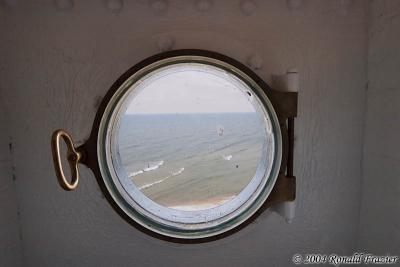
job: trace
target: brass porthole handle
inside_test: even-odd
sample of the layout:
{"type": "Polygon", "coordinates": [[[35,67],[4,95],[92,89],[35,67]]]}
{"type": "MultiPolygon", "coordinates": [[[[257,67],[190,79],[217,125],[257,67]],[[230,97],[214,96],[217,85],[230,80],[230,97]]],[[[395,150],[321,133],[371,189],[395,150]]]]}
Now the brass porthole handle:
{"type": "Polygon", "coordinates": [[[56,173],[59,183],[64,190],[70,191],[76,189],[79,181],[79,177],[78,164],[82,156],[80,152],[77,151],[75,147],[72,139],[70,135],[65,131],[60,128],[53,133],[51,141],[52,153],[53,157],[53,161],[56,173]],[[69,182],[64,173],[62,164],[61,160],[60,149],[60,138],[62,138],[66,144],[67,148],[67,161],[68,161],[71,173],[71,182],[69,182]]]}

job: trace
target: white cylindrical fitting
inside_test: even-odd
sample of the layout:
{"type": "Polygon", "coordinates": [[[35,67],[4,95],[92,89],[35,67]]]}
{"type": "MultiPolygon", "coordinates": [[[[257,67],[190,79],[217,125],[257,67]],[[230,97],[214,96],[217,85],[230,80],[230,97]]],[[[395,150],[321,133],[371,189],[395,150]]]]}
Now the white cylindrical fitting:
{"type": "Polygon", "coordinates": [[[277,90],[284,92],[298,92],[299,90],[299,76],[298,72],[296,68],[291,68],[287,70],[286,74],[282,75],[272,75],[272,87],[277,90]]]}
{"type": "MultiPolygon", "coordinates": [[[[287,70],[286,74],[282,75],[272,75],[273,87],[275,89],[284,92],[299,92],[299,76],[297,68],[291,68],[287,70]]],[[[291,223],[295,216],[296,201],[286,201],[278,204],[273,207],[274,211],[283,217],[287,223],[291,223]]]]}
{"type": "Polygon", "coordinates": [[[274,211],[284,218],[287,223],[291,223],[295,216],[296,201],[287,201],[274,206],[274,211]]]}
{"type": "Polygon", "coordinates": [[[292,92],[298,92],[299,90],[299,79],[298,70],[295,68],[291,68],[287,70],[286,77],[286,83],[287,91],[292,92]]]}

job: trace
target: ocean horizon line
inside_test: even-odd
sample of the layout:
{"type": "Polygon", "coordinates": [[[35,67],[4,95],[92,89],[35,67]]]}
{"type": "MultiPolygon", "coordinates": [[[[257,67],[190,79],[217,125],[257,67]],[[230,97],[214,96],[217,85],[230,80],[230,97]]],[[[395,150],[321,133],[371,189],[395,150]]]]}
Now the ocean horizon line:
{"type": "Polygon", "coordinates": [[[255,111],[253,112],[199,112],[177,113],[127,113],[123,115],[128,116],[152,116],[157,115],[155,116],[170,115],[210,115],[229,114],[252,114],[256,113],[255,111]]]}

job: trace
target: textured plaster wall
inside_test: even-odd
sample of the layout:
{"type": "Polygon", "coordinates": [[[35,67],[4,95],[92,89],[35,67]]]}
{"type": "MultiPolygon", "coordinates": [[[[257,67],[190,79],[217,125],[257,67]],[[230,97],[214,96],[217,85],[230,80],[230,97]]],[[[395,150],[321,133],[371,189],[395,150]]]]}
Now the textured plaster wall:
{"type": "Polygon", "coordinates": [[[368,76],[369,84],[367,94],[364,157],[362,197],[362,206],[360,220],[360,234],[359,247],[366,251],[377,253],[389,253],[398,255],[400,251],[400,143],[400,72],[400,1],[373,1],[370,6],[369,17],[369,37],[368,76]]]}
{"type": "Polygon", "coordinates": [[[23,249],[23,263],[27,266],[264,266],[291,266],[292,254],[313,252],[347,254],[353,253],[357,243],[362,171],[363,116],[365,100],[367,40],[367,1],[288,1],[293,9],[288,7],[287,1],[256,1],[244,4],[239,1],[215,1],[207,8],[196,6],[194,1],[168,1],[165,5],[147,1],[124,1],[121,10],[107,8],[106,1],[76,1],[72,6],[66,1],[9,1],[0,6],[0,76],[1,102],[9,118],[7,125],[14,146],[13,159],[17,162],[15,170],[23,249]],[[265,212],[255,222],[236,234],[216,242],[194,245],[171,244],[149,237],[128,224],[116,214],[102,195],[91,172],[84,167],[80,168],[82,179],[76,192],[65,192],[59,187],[54,173],[50,151],[50,138],[52,131],[58,128],[66,128],[79,143],[88,137],[99,101],[119,75],[138,61],[171,46],[175,48],[200,48],[220,52],[256,67],[256,73],[269,82],[272,73],[281,73],[290,67],[297,67],[301,74],[299,102],[299,116],[296,122],[295,174],[298,178],[296,219],[289,225],[275,213],[265,212]]]}

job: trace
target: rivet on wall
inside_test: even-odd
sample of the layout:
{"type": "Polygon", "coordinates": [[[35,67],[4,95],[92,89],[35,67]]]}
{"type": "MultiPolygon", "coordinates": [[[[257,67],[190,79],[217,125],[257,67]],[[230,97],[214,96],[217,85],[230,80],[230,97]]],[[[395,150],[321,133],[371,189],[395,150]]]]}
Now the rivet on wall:
{"type": "Polygon", "coordinates": [[[73,4],[74,5],[72,0],[55,0],[55,4],[58,9],[63,10],[68,10],[73,8],[73,4]]]}
{"type": "Polygon", "coordinates": [[[154,1],[150,1],[150,5],[153,11],[158,14],[162,14],[166,12],[168,7],[168,2],[165,0],[152,0],[154,1]]]}
{"type": "Polygon", "coordinates": [[[347,15],[351,6],[353,1],[351,0],[341,0],[339,1],[339,5],[338,12],[339,14],[344,16],[347,15]]]}
{"type": "Polygon", "coordinates": [[[263,61],[261,57],[258,55],[252,55],[248,57],[247,61],[248,67],[249,65],[252,69],[257,70],[261,69],[263,65],[263,61]]]}
{"type": "Polygon", "coordinates": [[[240,8],[243,14],[247,16],[249,16],[253,14],[256,10],[256,4],[251,0],[244,0],[240,2],[240,8]]]}
{"type": "Polygon", "coordinates": [[[122,0],[107,0],[106,5],[109,10],[113,13],[118,13],[122,10],[123,6],[123,4],[122,0]]]}
{"type": "Polygon", "coordinates": [[[292,10],[299,9],[300,8],[302,4],[302,0],[287,0],[287,5],[290,10],[292,10]]]}
{"type": "Polygon", "coordinates": [[[211,9],[212,5],[212,1],[210,0],[199,0],[195,2],[195,7],[201,12],[205,12],[211,9]]]}
{"type": "Polygon", "coordinates": [[[103,96],[96,96],[94,100],[94,107],[96,111],[101,104],[103,99],[103,96]]]}
{"type": "Polygon", "coordinates": [[[4,4],[9,7],[12,7],[13,8],[17,6],[18,2],[17,0],[3,0],[4,4]]]}
{"type": "Polygon", "coordinates": [[[157,42],[157,45],[160,51],[163,52],[168,51],[173,49],[175,42],[174,38],[170,36],[163,36],[159,38],[157,42]]]}

